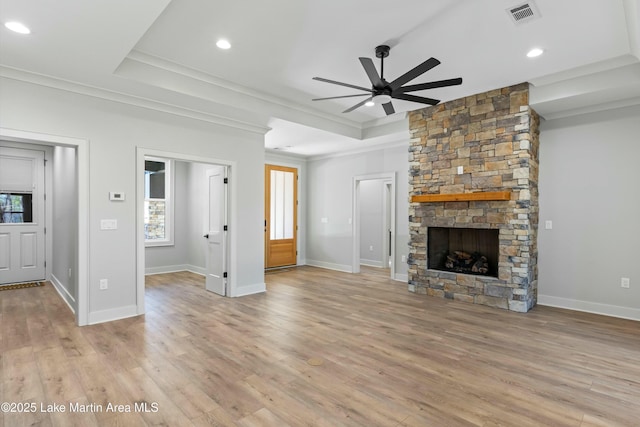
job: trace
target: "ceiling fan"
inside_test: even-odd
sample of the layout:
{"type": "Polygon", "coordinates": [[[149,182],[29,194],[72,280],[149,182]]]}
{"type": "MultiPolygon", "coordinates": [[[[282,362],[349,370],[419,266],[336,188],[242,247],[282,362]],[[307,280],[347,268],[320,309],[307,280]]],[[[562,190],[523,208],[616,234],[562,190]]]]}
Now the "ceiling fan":
{"type": "Polygon", "coordinates": [[[367,92],[363,94],[358,94],[312,99],[316,101],[363,96],[369,96],[364,100],[342,112],[348,113],[364,105],[381,105],[388,116],[396,112],[390,99],[398,99],[432,105],[438,104],[440,100],[413,95],[408,93],[423,90],[458,85],[462,84],[462,78],[456,78],[425,83],[406,86],[402,86],[440,64],[438,60],[432,57],[390,82],[384,80],[384,58],[389,57],[390,47],[386,45],[380,45],[375,48],[376,57],[381,59],[380,74],[379,76],[372,59],[365,57],[360,57],[359,59],[372,85],[370,89],[363,87],[340,82],[319,77],[312,77],[315,80],[347,87],[367,92]]]}

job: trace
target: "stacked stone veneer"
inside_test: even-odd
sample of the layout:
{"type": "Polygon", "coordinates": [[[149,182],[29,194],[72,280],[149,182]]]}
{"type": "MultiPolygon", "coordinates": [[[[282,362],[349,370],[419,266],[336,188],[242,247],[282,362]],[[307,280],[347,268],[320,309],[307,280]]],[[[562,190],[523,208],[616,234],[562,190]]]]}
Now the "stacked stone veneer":
{"type": "Polygon", "coordinates": [[[518,85],[456,100],[412,112],[409,116],[411,137],[409,158],[410,162],[409,195],[510,191],[512,196],[509,201],[490,201],[410,203],[409,214],[410,239],[409,264],[409,291],[502,308],[525,313],[536,304],[537,296],[538,162],[539,134],[539,116],[528,105],[529,91],[527,83],[518,85]],[[427,228],[433,227],[487,228],[499,230],[498,278],[453,273],[427,269],[427,228]],[[458,174],[458,166],[463,166],[463,174],[458,174]]]}

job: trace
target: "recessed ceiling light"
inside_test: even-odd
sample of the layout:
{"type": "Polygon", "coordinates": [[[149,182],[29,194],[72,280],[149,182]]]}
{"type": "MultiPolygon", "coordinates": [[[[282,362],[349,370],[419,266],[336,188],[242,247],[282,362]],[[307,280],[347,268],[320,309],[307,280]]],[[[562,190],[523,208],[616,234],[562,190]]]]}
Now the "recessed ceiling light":
{"type": "Polygon", "coordinates": [[[231,46],[231,45],[228,40],[224,39],[219,39],[216,43],[216,45],[218,48],[226,50],[230,48],[231,46]]]}
{"type": "Polygon", "coordinates": [[[19,22],[13,21],[5,23],[5,27],[12,31],[13,31],[20,34],[29,34],[31,33],[30,29],[23,24],[19,22]]]}
{"type": "Polygon", "coordinates": [[[532,58],[537,57],[543,54],[544,50],[540,48],[533,48],[527,53],[527,57],[532,58]]]}

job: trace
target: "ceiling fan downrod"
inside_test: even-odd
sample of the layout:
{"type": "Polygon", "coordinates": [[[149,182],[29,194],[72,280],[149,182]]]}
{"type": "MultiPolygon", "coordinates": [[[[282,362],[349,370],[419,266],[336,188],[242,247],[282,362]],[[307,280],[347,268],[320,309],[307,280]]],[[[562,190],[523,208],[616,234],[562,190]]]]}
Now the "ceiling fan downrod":
{"type": "Polygon", "coordinates": [[[384,58],[388,57],[389,56],[390,48],[388,45],[378,45],[375,50],[377,59],[378,58],[380,58],[381,62],[380,77],[381,80],[384,80],[384,58]]]}

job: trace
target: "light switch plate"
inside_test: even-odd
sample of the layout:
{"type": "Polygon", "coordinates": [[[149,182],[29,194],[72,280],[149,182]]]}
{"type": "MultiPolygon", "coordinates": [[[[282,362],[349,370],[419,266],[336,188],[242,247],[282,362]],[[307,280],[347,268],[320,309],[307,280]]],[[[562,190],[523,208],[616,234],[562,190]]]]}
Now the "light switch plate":
{"type": "Polygon", "coordinates": [[[113,230],[117,229],[117,220],[115,219],[104,219],[100,221],[101,230],[113,230]]]}

